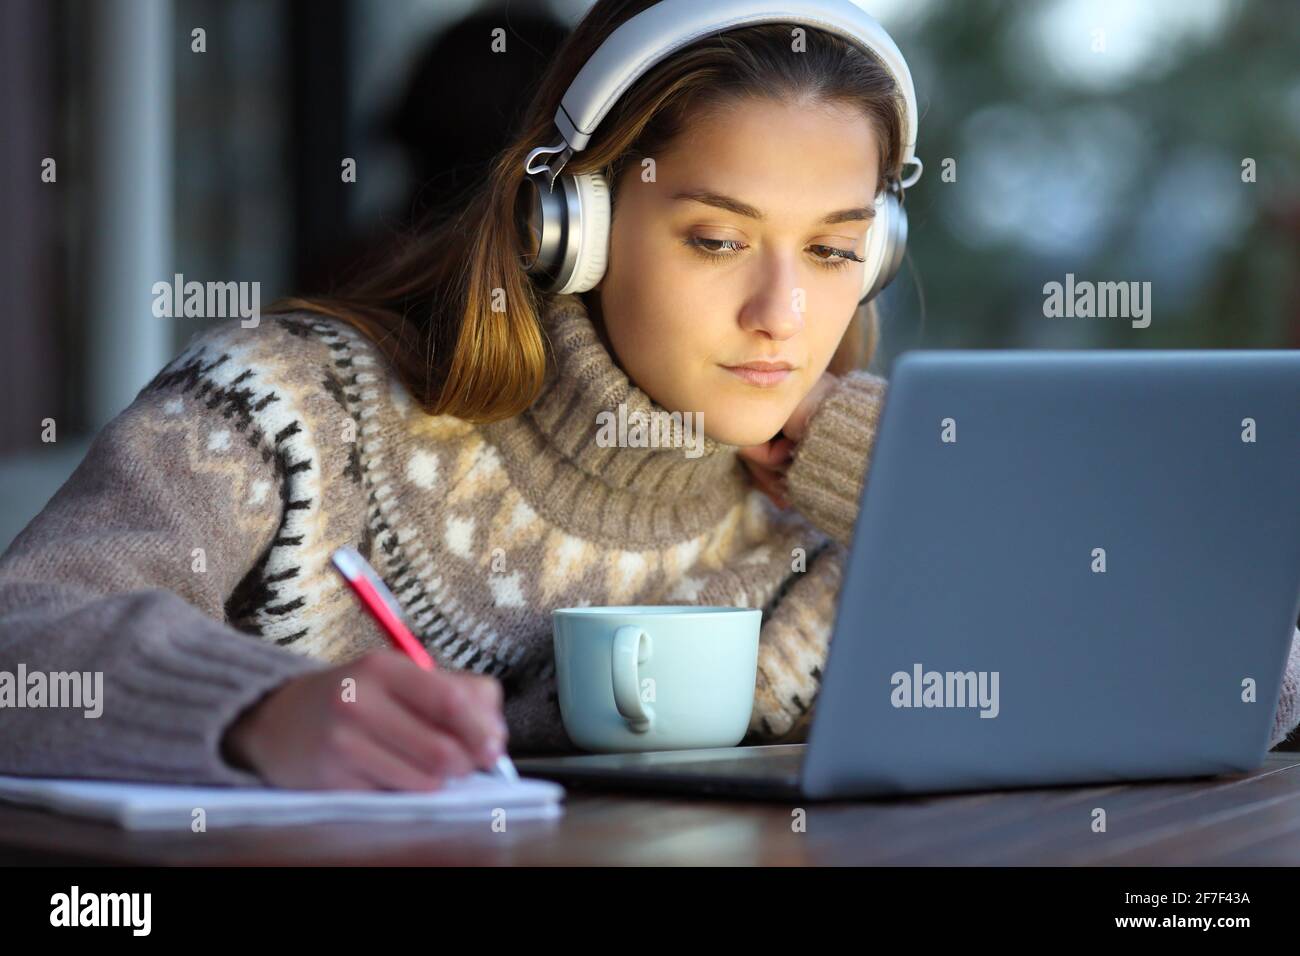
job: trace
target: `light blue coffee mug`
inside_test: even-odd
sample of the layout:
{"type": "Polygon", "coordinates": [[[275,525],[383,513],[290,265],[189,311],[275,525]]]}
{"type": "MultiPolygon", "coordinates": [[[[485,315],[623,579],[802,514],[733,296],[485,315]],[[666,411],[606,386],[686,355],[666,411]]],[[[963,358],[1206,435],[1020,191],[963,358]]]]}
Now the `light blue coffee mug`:
{"type": "Polygon", "coordinates": [[[752,711],[762,613],[759,608],[688,606],[567,607],[553,611],[554,645],[559,703],[564,726],[573,743],[584,750],[607,752],[665,750],[735,746],[745,736],[752,711]]]}

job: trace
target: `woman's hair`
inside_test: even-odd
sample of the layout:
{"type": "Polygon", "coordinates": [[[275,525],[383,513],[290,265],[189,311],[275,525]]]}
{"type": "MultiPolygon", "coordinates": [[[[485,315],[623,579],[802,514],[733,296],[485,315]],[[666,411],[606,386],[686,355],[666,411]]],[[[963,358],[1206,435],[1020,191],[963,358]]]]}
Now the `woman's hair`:
{"type": "MultiPolygon", "coordinates": [[[[540,315],[545,294],[534,287],[520,265],[526,254],[515,209],[527,155],[534,147],[559,140],[553,121],[560,101],[579,70],[616,27],[653,4],[656,0],[598,0],[558,51],[542,78],[511,142],[492,161],[483,182],[456,211],[439,216],[409,237],[394,255],[330,295],[280,299],[265,310],[270,313],[305,310],[345,320],[375,342],[424,411],[481,423],[513,417],[531,405],[543,386],[547,357],[540,315]],[[504,293],[505,312],[492,309],[504,293]]],[[[619,97],[584,150],[574,154],[564,173],[606,172],[613,194],[624,166],[664,152],[688,120],[738,100],[751,98],[851,104],[870,119],[880,146],[878,192],[900,175],[905,104],[893,77],[881,63],[836,35],[806,27],[806,49],[794,50],[791,24],[750,26],[708,37],[659,62],[619,97]]],[[[836,375],[869,364],[879,336],[875,301],[858,308],[828,368],[836,375]]]]}

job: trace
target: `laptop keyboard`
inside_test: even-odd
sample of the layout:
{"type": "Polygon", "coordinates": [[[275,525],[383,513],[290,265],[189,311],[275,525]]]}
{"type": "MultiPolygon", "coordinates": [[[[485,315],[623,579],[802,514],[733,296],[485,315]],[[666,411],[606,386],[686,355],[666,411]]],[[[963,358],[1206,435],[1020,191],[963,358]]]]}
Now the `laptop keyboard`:
{"type": "Polygon", "coordinates": [[[587,771],[652,772],[656,774],[741,777],[748,778],[797,775],[806,751],[806,744],[768,745],[695,750],[640,752],[609,754],[588,754],[551,757],[520,757],[515,764],[522,772],[533,766],[541,765],[551,769],[582,772],[587,771]]]}
{"type": "Polygon", "coordinates": [[[557,763],[580,767],[610,769],[634,773],[650,772],[657,775],[726,777],[751,779],[764,778],[774,779],[797,775],[806,749],[806,744],[792,745],[773,745],[693,750],[591,755],[562,759],[557,763]]]}
{"type": "Polygon", "coordinates": [[[764,779],[796,777],[799,772],[803,756],[794,754],[781,754],[749,759],[726,758],[693,760],[659,767],[660,772],[670,772],[676,775],[764,779]]]}

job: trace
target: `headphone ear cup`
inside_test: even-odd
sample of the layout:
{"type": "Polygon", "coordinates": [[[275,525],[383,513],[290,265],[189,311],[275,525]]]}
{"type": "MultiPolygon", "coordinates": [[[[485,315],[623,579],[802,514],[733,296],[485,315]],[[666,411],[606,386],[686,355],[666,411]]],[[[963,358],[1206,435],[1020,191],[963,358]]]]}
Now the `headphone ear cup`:
{"type": "Polygon", "coordinates": [[[576,260],[571,278],[558,292],[563,294],[589,291],[599,283],[605,272],[607,264],[611,216],[610,194],[606,178],[601,172],[591,172],[572,177],[577,190],[579,211],[578,221],[569,232],[570,239],[578,244],[576,260]]]}
{"type": "Polygon", "coordinates": [[[898,199],[892,192],[884,191],[873,201],[876,214],[868,232],[860,304],[870,300],[880,293],[896,275],[901,265],[907,237],[907,224],[906,213],[898,199]]]}

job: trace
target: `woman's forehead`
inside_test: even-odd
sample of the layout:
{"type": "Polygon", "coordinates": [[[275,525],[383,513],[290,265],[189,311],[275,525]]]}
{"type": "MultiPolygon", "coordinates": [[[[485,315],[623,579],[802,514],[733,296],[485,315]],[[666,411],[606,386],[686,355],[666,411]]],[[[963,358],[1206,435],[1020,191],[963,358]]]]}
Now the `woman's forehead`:
{"type": "Polygon", "coordinates": [[[846,173],[855,179],[876,170],[879,160],[879,139],[867,114],[838,104],[790,104],[763,100],[742,102],[730,111],[709,111],[685,121],[681,132],[656,159],[657,164],[691,176],[707,166],[725,171],[732,177],[748,172],[757,177],[786,174],[793,169],[812,168],[818,177],[846,173]]]}

